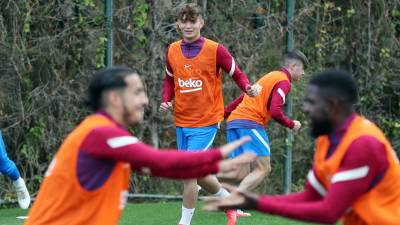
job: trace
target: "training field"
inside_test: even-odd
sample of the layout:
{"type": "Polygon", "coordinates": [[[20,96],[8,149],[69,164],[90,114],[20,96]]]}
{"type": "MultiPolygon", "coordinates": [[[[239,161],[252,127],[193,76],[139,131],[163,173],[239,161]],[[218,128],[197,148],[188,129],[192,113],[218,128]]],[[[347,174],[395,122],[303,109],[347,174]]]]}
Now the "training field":
{"type": "MultiPolygon", "coordinates": [[[[128,204],[124,210],[124,211],[120,225],[176,225],[180,215],[181,202],[168,202],[166,203],[152,203],[128,204]]],[[[238,225],[295,225],[310,224],[308,223],[303,223],[266,215],[262,215],[252,211],[253,216],[239,219],[238,225]]],[[[191,225],[226,225],[224,213],[216,213],[204,212],[200,210],[197,210],[191,225]]],[[[23,225],[23,220],[16,219],[17,216],[24,216],[27,214],[27,210],[14,209],[0,209],[0,225],[23,225]]]]}

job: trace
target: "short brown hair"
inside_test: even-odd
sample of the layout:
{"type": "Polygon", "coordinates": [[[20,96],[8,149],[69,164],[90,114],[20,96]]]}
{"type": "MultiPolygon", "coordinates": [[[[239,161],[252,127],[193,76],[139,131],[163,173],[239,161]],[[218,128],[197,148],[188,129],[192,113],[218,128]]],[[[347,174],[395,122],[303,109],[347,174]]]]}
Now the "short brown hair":
{"type": "Polygon", "coordinates": [[[304,53],[297,49],[294,49],[286,53],[286,55],[284,57],[284,62],[285,64],[289,61],[294,59],[300,61],[303,65],[305,70],[308,67],[309,63],[308,59],[307,58],[304,53]]]}
{"type": "Polygon", "coordinates": [[[191,3],[190,3],[182,6],[177,17],[177,20],[179,20],[183,22],[190,21],[195,23],[198,18],[202,18],[202,13],[200,8],[197,4],[191,3]]]}

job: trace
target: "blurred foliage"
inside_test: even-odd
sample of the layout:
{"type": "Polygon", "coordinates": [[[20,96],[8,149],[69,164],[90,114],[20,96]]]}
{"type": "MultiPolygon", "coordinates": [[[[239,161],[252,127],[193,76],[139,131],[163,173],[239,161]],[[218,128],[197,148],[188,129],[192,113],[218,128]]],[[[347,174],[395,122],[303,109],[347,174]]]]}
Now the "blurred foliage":
{"type": "MultiPolygon", "coordinates": [[[[37,190],[49,162],[63,139],[89,111],[84,105],[88,79],[95,70],[104,66],[105,45],[106,41],[103,0],[67,0],[63,1],[35,0],[18,1],[12,0],[1,0],[0,6],[0,126],[4,134],[10,158],[16,162],[33,193],[37,190]]],[[[296,1],[294,20],[289,26],[294,31],[295,47],[304,51],[312,63],[303,81],[293,84],[293,117],[303,122],[303,130],[294,136],[293,151],[293,190],[301,190],[304,183],[304,178],[311,163],[313,144],[307,133],[308,123],[301,109],[304,88],[310,75],[325,68],[342,68],[351,72],[359,83],[360,100],[356,110],[371,119],[382,128],[398,152],[400,147],[400,67],[399,61],[400,21],[400,0],[361,0],[317,1],[296,1]]],[[[135,135],[145,142],[158,147],[173,148],[176,144],[172,116],[158,112],[164,75],[166,49],[168,44],[180,38],[175,29],[175,16],[178,9],[184,2],[175,0],[156,1],[146,0],[114,0],[113,20],[114,42],[114,64],[127,65],[139,70],[145,83],[150,102],[146,111],[144,123],[132,129],[135,135]]],[[[252,83],[267,72],[278,68],[285,46],[285,3],[275,0],[221,1],[217,0],[198,0],[197,2],[204,10],[206,22],[202,35],[221,43],[230,50],[240,68],[247,73],[252,83]]],[[[272,147],[273,172],[258,191],[265,193],[282,192],[283,167],[286,133],[284,128],[272,121],[268,129],[272,147]]],[[[131,192],[177,194],[181,193],[181,184],[177,182],[133,175],[131,192]]],[[[240,91],[228,76],[224,75],[224,92],[226,103],[240,95],[240,91]]],[[[216,140],[215,146],[222,145],[225,141],[224,124],[216,140]]],[[[0,186],[1,190],[10,190],[9,182],[1,178],[0,186]]],[[[8,198],[10,192],[6,192],[1,197],[8,198]]]]}

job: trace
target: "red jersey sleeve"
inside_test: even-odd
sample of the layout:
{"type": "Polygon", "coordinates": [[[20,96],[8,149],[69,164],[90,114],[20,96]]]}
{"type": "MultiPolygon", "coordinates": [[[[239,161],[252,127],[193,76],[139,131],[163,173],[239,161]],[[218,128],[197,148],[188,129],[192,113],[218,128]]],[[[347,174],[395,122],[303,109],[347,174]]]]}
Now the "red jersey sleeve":
{"type": "Polygon", "coordinates": [[[166,74],[164,80],[163,85],[163,89],[162,102],[171,102],[172,98],[174,94],[174,81],[173,77],[170,77],[170,76],[166,74]]]}
{"type": "Polygon", "coordinates": [[[270,100],[267,105],[267,109],[268,109],[270,114],[273,119],[282,125],[291,129],[294,127],[294,121],[292,120],[284,114],[283,108],[284,102],[285,104],[286,97],[289,93],[291,88],[291,86],[290,82],[285,80],[286,81],[281,81],[275,85],[271,94],[271,96],[270,100]]]}
{"type": "Polygon", "coordinates": [[[180,152],[173,149],[156,149],[139,141],[125,130],[118,128],[108,128],[98,128],[92,131],[83,142],[81,147],[83,151],[97,158],[119,161],[129,162],[133,168],[141,171],[145,168],[150,171],[152,175],[155,175],[170,178],[193,178],[202,177],[209,174],[213,174],[218,172],[218,163],[222,158],[220,151],[216,149],[200,152],[180,152]]]}
{"type": "Polygon", "coordinates": [[[227,73],[230,75],[237,85],[242,91],[246,93],[246,89],[250,86],[250,83],[246,74],[240,70],[234,59],[227,49],[221,44],[219,44],[217,50],[217,70],[218,72],[220,67],[221,68],[227,73]]]}
{"type": "Polygon", "coordinates": [[[174,84],[173,71],[168,59],[168,51],[167,49],[166,58],[165,76],[164,78],[163,87],[162,102],[169,102],[171,101],[174,94],[174,84]]]}

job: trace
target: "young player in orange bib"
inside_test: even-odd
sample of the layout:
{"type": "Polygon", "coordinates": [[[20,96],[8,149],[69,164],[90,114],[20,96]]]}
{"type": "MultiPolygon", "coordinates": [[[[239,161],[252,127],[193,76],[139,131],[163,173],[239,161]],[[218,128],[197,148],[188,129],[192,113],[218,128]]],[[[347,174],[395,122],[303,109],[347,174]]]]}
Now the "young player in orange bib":
{"type": "MultiPolygon", "coordinates": [[[[164,81],[164,92],[160,110],[165,112],[174,109],[174,117],[177,137],[178,149],[182,151],[198,151],[207,150],[212,144],[218,129],[218,125],[223,120],[224,108],[222,92],[222,70],[228,73],[245,94],[253,97],[257,95],[259,91],[258,86],[251,86],[246,75],[240,70],[232,56],[224,46],[201,36],[200,31],[204,23],[199,7],[194,4],[185,4],[180,11],[177,20],[177,27],[182,36],[183,40],[176,41],[169,46],[166,56],[166,73],[164,81]],[[172,97],[174,97],[174,107],[172,107],[172,97]]],[[[190,225],[193,216],[198,195],[198,184],[207,191],[217,196],[225,196],[230,195],[220,184],[215,176],[208,176],[198,180],[188,180],[184,181],[182,214],[179,225],[190,225]]],[[[232,211],[227,211],[228,225],[236,224],[237,216],[249,215],[232,211]]]]}
{"type": "Polygon", "coordinates": [[[258,209],[263,212],[315,223],[334,224],[339,220],[345,225],[399,225],[400,211],[400,168],[399,161],[393,148],[381,130],[370,121],[354,112],[354,106],[357,101],[357,88],[354,80],[348,72],[337,70],[328,70],[312,78],[308,87],[304,104],[304,110],[309,116],[312,136],[317,138],[312,169],[308,173],[304,191],[288,195],[266,196],[260,196],[246,192],[233,190],[230,197],[209,203],[206,208],[210,210],[233,208],[237,207],[258,209]]]}
{"type": "Polygon", "coordinates": [[[252,171],[249,174],[249,166],[245,166],[242,171],[236,174],[232,174],[226,178],[240,181],[239,190],[252,190],[269,174],[271,169],[270,160],[271,149],[270,144],[265,128],[271,119],[296,132],[302,126],[299,121],[288,118],[283,111],[283,107],[286,97],[290,91],[292,80],[299,81],[303,75],[305,67],[309,64],[305,55],[298,50],[292,50],[285,55],[282,62],[282,66],[280,70],[273,71],[265,75],[260,79],[256,83],[263,88],[257,97],[252,98],[243,95],[238,98],[228,105],[225,111],[225,117],[227,117],[227,141],[230,142],[237,140],[244,136],[251,136],[252,140],[231,153],[231,157],[235,157],[245,152],[253,152],[258,156],[254,163],[252,171]]]}

